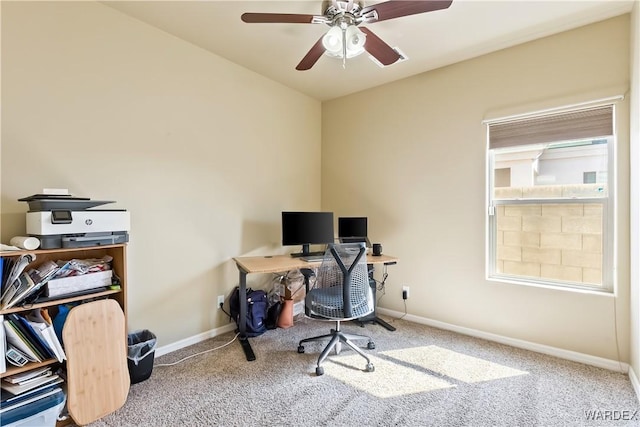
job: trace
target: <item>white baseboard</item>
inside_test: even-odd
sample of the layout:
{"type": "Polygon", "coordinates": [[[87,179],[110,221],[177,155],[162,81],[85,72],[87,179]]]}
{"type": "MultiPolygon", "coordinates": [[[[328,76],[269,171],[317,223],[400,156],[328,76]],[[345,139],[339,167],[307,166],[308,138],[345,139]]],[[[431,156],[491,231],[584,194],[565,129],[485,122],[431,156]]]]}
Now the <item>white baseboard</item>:
{"type": "MultiPolygon", "coordinates": [[[[535,343],[494,334],[473,329],[450,324],[444,322],[407,314],[383,308],[377,308],[378,313],[398,318],[404,315],[403,319],[409,321],[470,336],[495,342],[560,358],[602,368],[614,371],[626,373],[630,371],[628,364],[614,360],[602,358],[594,356],[535,343]]],[[[634,386],[637,395],[640,396],[638,389],[634,386]]]]}
{"type": "Polygon", "coordinates": [[[631,366],[629,369],[629,375],[630,381],[636,394],[636,396],[639,402],[640,402],[640,381],[637,375],[631,366]]]}
{"type": "Polygon", "coordinates": [[[236,330],[236,323],[230,323],[230,324],[217,328],[208,331],[161,347],[156,348],[154,357],[156,358],[180,349],[187,347],[228,332],[236,330]]]}

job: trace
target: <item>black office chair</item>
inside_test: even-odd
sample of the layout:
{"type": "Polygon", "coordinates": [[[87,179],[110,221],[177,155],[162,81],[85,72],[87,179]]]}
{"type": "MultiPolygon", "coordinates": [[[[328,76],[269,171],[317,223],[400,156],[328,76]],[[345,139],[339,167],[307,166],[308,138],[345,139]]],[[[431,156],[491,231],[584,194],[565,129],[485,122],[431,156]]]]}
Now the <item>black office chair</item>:
{"type": "Polygon", "coordinates": [[[307,293],[305,300],[305,313],[309,318],[336,322],[336,327],[328,334],[304,339],[299,342],[298,353],[304,353],[303,343],[331,338],[329,342],[318,358],[316,370],[317,375],[323,375],[324,371],[320,364],[327,358],[330,351],[335,348],[337,355],[340,351],[343,342],[367,360],[366,371],[373,372],[375,368],[367,355],[350,340],[363,339],[368,339],[367,349],[374,349],[375,345],[370,336],[343,333],[340,328],[341,322],[357,319],[374,312],[374,300],[370,286],[366,258],[366,248],[364,243],[350,243],[348,244],[329,244],[322,263],[315,274],[316,280],[312,284],[313,270],[307,269],[301,270],[304,275],[307,293]]]}

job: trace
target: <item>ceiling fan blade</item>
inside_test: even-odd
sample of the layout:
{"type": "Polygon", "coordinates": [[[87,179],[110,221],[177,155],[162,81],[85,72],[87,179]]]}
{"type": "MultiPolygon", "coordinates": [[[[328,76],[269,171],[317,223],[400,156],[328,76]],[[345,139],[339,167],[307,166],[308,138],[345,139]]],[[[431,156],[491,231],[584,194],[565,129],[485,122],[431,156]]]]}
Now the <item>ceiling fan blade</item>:
{"type": "Polygon", "coordinates": [[[246,23],[315,23],[320,18],[326,20],[324,17],[319,17],[315,15],[297,14],[267,13],[243,13],[241,16],[242,21],[246,23]]]}
{"type": "Polygon", "coordinates": [[[377,20],[370,20],[366,22],[377,22],[405,16],[429,12],[448,8],[451,4],[453,0],[421,0],[413,1],[397,0],[395,1],[391,0],[362,8],[361,17],[374,10],[375,10],[378,16],[377,20]]]}
{"type": "Polygon", "coordinates": [[[322,55],[326,51],[322,43],[323,36],[319,39],[307,53],[305,56],[296,67],[296,71],[297,70],[301,71],[308,70],[313,67],[313,66],[322,55]]]}
{"type": "Polygon", "coordinates": [[[394,63],[399,60],[401,56],[395,50],[376,35],[372,31],[365,27],[357,27],[366,34],[366,41],[364,47],[364,49],[381,63],[386,66],[394,63]]]}

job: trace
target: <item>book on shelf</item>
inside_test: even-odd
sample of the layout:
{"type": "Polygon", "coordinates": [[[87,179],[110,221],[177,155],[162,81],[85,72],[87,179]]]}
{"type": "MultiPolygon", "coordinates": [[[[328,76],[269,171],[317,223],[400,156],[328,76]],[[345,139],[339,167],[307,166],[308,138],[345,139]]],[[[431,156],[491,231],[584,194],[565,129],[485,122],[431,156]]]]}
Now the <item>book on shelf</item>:
{"type": "Polygon", "coordinates": [[[51,367],[43,367],[39,368],[5,377],[3,380],[8,382],[12,384],[23,384],[35,381],[38,377],[50,375],[51,371],[51,367]]]}
{"type": "Polygon", "coordinates": [[[25,338],[17,327],[11,322],[10,322],[6,317],[3,322],[6,335],[7,342],[19,350],[23,354],[32,362],[41,362],[43,361],[37,354],[32,344],[25,338]]]}
{"type": "MultiPolygon", "coordinates": [[[[50,399],[55,396],[59,396],[63,394],[63,390],[59,386],[46,384],[41,388],[33,389],[15,396],[2,389],[3,393],[5,393],[9,396],[14,396],[2,401],[2,406],[0,409],[0,415],[4,414],[8,415],[8,411],[14,410],[30,404],[43,403],[46,399],[50,399]],[[31,391],[36,390],[35,393],[31,391]]],[[[43,407],[47,407],[45,404],[43,407]]]]}
{"type": "Polygon", "coordinates": [[[8,320],[15,323],[23,334],[32,344],[39,356],[44,360],[56,358],[56,354],[43,337],[26,318],[17,314],[13,313],[7,315],[8,320]]]}
{"type": "Polygon", "coordinates": [[[30,360],[40,362],[54,358],[60,361],[64,360],[63,353],[59,352],[56,345],[57,337],[54,338],[55,333],[51,327],[45,323],[35,322],[28,321],[25,317],[13,313],[5,315],[4,326],[7,336],[9,342],[21,352],[30,360]]]}
{"type": "MultiPolygon", "coordinates": [[[[5,356],[7,351],[6,335],[4,327],[4,316],[0,314],[0,369],[0,373],[6,372],[6,360],[5,356]]],[[[1,260],[0,263],[1,265],[1,260]]],[[[1,273],[0,276],[1,278],[1,273]]]]}
{"type": "Polygon", "coordinates": [[[59,384],[63,383],[64,381],[59,375],[58,378],[54,378],[40,385],[16,395],[0,387],[0,399],[2,403],[2,410],[7,405],[13,404],[19,402],[23,402],[26,400],[36,396],[41,396],[42,393],[45,393],[53,389],[60,389],[59,384]]]}
{"type": "Polygon", "coordinates": [[[30,381],[20,384],[13,384],[6,380],[4,377],[0,383],[0,387],[5,390],[14,395],[18,395],[33,389],[50,383],[56,381],[59,377],[59,375],[51,373],[50,369],[46,375],[42,375],[30,381]]]}
{"type": "Polygon", "coordinates": [[[56,334],[50,317],[46,308],[42,308],[33,310],[26,315],[26,319],[33,328],[36,333],[40,335],[52,351],[59,362],[66,360],[66,354],[56,334]]]}
{"type": "Polygon", "coordinates": [[[66,360],[66,354],[55,331],[50,317],[46,308],[39,308],[27,313],[24,317],[13,313],[5,315],[3,331],[5,332],[9,342],[16,350],[30,361],[35,361],[39,362],[54,358],[61,362],[66,360]]]}

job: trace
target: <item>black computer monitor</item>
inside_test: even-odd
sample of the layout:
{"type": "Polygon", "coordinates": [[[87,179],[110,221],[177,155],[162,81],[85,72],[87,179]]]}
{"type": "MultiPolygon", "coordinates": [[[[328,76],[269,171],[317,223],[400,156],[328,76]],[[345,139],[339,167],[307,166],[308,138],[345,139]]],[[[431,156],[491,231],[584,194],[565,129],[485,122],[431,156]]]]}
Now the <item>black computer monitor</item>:
{"type": "Polygon", "coordinates": [[[327,244],[334,243],[334,221],[332,212],[282,212],[282,242],[283,246],[302,245],[302,252],[290,254],[293,256],[299,256],[320,255],[325,252],[311,253],[309,249],[311,244],[327,244]]]}
{"type": "Polygon", "coordinates": [[[367,217],[338,217],[338,236],[341,243],[365,242],[367,247],[371,246],[368,239],[367,221],[367,217]]]}

